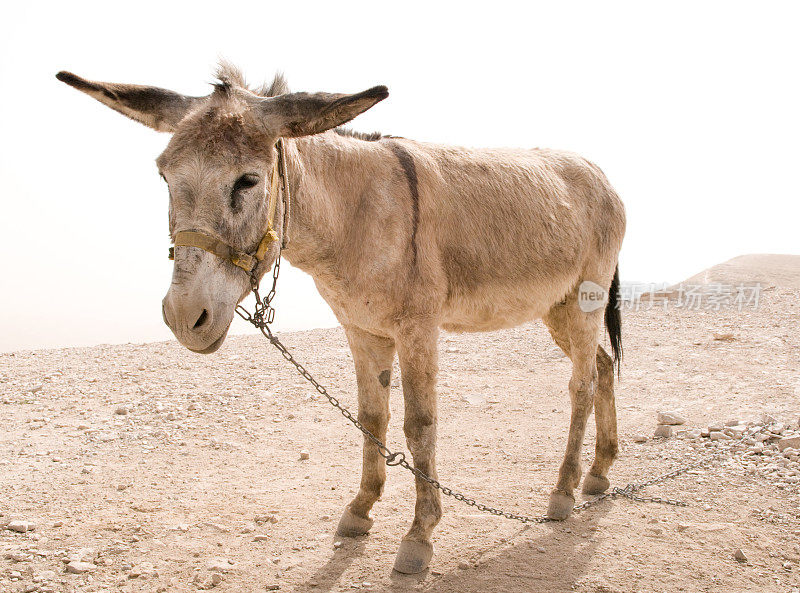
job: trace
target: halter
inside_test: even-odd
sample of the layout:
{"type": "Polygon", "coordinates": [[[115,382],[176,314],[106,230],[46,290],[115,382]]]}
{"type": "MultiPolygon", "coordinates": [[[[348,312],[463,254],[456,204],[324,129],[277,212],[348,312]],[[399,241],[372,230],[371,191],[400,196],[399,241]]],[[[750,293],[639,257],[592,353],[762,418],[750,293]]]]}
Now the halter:
{"type": "Polygon", "coordinates": [[[256,267],[265,257],[273,242],[277,242],[279,238],[273,227],[277,204],[278,190],[278,180],[280,176],[283,193],[284,211],[281,248],[285,248],[288,244],[288,223],[289,217],[290,195],[287,164],[283,140],[279,139],[276,144],[278,152],[278,157],[275,161],[270,175],[268,217],[267,230],[254,252],[250,253],[240,251],[207,233],[199,231],[181,231],[175,234],[174,246],[169,248],[169,259],[174,261],[175,247],[182,246],[196,247],[228,261],[252,275],[256,267]]]}

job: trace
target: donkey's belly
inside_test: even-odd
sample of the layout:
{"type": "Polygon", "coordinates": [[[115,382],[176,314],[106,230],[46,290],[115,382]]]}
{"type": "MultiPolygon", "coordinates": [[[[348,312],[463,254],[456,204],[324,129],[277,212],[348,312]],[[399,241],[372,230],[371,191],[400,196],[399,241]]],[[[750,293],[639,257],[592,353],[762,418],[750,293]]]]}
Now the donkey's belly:
{"type": "Polygon", "coordinates": [[[545,285],[538,283],[522,283],[510,285],[494,285],[482,287],[465,292],[452,291],[444,305],[441,327],[448,331],[465,332],[489,331],[517,326],[531,320],[543,317],[553,305],[561,301],[574,287],[577,279],[565,277],[556,279],[545,285]]]}

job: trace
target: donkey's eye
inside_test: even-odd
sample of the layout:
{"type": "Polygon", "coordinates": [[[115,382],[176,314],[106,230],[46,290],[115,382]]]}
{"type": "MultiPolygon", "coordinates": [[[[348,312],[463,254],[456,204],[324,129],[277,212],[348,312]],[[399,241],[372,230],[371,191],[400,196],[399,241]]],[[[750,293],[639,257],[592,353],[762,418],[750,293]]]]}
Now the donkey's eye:
{"type": "Polygon", "coordinates": [[[251,174],[245,174],[238,178],[235,182],[232,191],[234,194],[239,191],[249,189],[255,186],[258,182],[258,176],[251,174]]]}

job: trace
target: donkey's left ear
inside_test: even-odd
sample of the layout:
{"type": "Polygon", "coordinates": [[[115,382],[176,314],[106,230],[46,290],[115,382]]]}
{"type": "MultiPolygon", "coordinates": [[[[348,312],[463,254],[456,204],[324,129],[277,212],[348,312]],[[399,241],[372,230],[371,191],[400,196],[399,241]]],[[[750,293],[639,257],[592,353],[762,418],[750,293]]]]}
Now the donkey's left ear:
{"type": "Polygon", "coordinates": [[[317,134],[344,124],[389,96],[387,86],[380,85],[357,94],[303,93],[290,93],[262,100],[262,110],[266,117],[277,118],[280,137],[296,137],[317,134]]]}
{"type": "Polygon", "coordinates": [[[187,96],[162,88],[147,86],[89,81],[69,72],[62,71],[55,75],[57,79],[87,94],[100,102],[130,118],[158,131],[173,132],[177,125],[196,104],[205,98],[187,96]]]}

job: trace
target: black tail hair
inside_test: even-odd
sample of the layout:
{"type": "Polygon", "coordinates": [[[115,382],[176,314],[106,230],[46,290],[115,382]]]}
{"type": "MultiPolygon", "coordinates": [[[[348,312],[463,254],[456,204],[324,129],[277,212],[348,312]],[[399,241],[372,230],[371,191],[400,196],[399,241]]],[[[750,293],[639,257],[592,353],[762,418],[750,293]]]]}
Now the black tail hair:
{"type": "Polygon", "coordinates": [[[617,368],[617,375],[620,375],[623,353],[621,335],[621,314],[619,302],[619,273],[617,265],[609,290],[609,296],[605,311],[605,323],[608,334],[613,355],[613,361],[617,368]]]}

